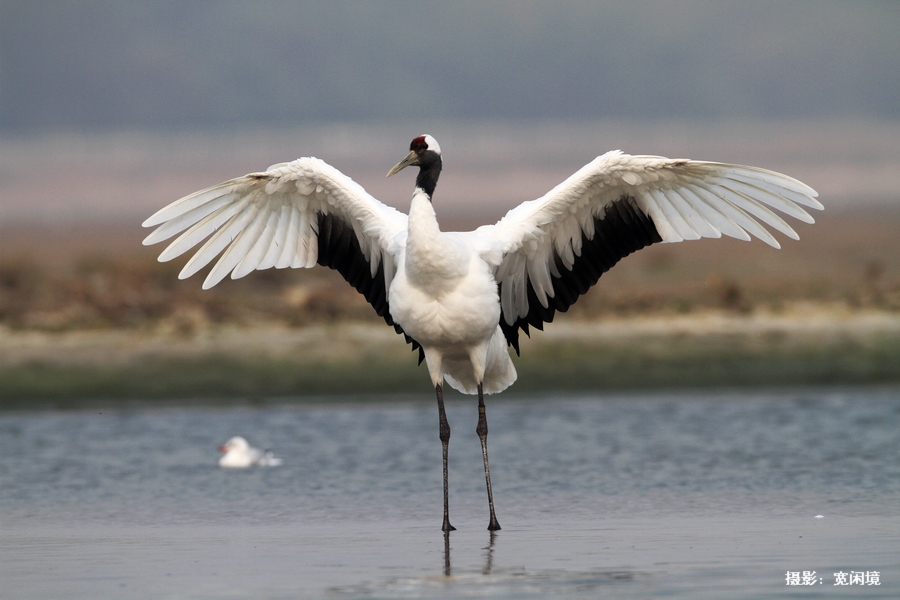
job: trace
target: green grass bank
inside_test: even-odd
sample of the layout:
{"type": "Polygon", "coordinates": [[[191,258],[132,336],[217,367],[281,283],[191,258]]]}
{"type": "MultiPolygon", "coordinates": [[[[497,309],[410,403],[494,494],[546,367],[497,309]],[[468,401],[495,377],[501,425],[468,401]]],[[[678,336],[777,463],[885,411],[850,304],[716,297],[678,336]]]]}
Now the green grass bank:
{"type": "MultiPolygon", "coordinates": [[[[416,357],[393,331],[376,325],[345,323],[290,330],[276,327],[211,329],[186,337],[168,332],[105,331],[58,334],[0,332],[0,409],[71,408],[90,403],[114,404],[123,401],[147,403],[177,399],[206,402],[347,394],[431,393],[427,368],[416,365],[416,357]]],[[[743,315],[715,314],[559,323],[522,341],[522,356],[515,359],[520,379],[506,394],[565,391],[704,388],[708,387],[879,384],[900,381],[900,315],[888,313],[803,312],[785,315],[743,315]]]]}

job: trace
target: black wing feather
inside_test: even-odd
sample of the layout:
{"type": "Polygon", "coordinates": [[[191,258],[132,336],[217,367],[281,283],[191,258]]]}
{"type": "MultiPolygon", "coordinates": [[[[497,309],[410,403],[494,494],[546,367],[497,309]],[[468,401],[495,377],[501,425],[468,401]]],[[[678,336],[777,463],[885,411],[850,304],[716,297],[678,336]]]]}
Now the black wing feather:
{"type": "Polygon", "coordinates": [[[336,215],[320,213],[318,217],[318,264],[328,267],[339,272],[373,307],[378,315],[384,318],[385,322],[405,337],[406,342],[412,345],[412,351],[419,350],[419,365],[424,359],[424,350],[419,343],[406,334],[400,326],[393,322],[390,314],[387,292],[384,281],[384,272],[383,263],[379,264],[377,272],[372,276],[369,262],[362,251],[355,233],[350,225],[336,215]]]}
{"type": "MultiPolygon", "coordinates": [[[[511,326],[501,312],[500,325],[508,344],[519,354],[519,329],[529,336],[529,326],[543,330],[543,323],[552,322],[556,312],[566,312],[570,306],[599,280],[600,276],[626,256],[640,249],[662,240],[651,218],[639,209],[633,197],[624,196],[609,205],[604,215],[594,219],[594,234],[592,238],[582,235],[582,248],[571,269],[566,268],[556,250],[552,249],[552,257],[559,276],[550,274],[555,297],[548,298],[548,307],[544,307],[538,299],[530,280],[527,281],[528,314],[518,318],[511,326]]],[[[499,284],[501,294],[503,284],[499,284]]]]}

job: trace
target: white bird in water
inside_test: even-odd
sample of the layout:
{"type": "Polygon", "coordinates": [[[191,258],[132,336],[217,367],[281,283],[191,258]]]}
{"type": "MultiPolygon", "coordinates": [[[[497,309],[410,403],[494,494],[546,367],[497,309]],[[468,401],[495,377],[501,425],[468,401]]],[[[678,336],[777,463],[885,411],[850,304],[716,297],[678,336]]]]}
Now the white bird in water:
{"type": "Polygon", "coordinates": [[[219,451],[225,453],[219,460],[219,466],[227,468],[246,468],[256,466],[268,467],[273,466],[278,466],[282,464],[282,459],[276,458],[271,451],[263,451],[250,445],[246,439],[240,436],[236,436],[231,438],[223,445],[219,447],[219,451]]]}
{"type": "Polygon", "coordinates": [[[441,232],[431,203],[442,165],[440,146],[431,135],[422,135],[411,141],[409,154],[388,172],[388,177],[411,165],[419,168],[408,216],[381,203],[352,180],[319,159],[306,157],[233,179],[178,200],[144,221],[144,227],[159,226],[143,241],[146,246],[179,235],[160,255],[159,261],[169,261],[208,239],[186,264],[178,277],[188,278],[222,254],[202,284],[208,290],[227,275],[238,279],[257,269],[324,266],[335,269],[371,303],[379,316],[401,333],[425,361],[437,396],[440,438],[443,449],[444,532],[451,530],[448,507],[447,457],[450,428],[445,414],[442,389],[445,382],[465,394],[478,394],[478,434],[481,441],[490,513],[489,530],[500,530],[493,504],[486,440],[488,432],[483,394],[501,392],[518,377],[507,346],[519,351],[519,332],[552,321],[557,311],[564,312],[620,259],[650,244],[729,236],[749,241],[751,234],[778,249],[779,244],[762,223],[796,240],[797,234],[771,207],[809,224],[814,220],[802,207],[822,209],[814,190],[794,178],[763,169],[719,163],[608,152],[588,164],[545,195],[511,209],[499,222],[468,232],[441,232]]]}

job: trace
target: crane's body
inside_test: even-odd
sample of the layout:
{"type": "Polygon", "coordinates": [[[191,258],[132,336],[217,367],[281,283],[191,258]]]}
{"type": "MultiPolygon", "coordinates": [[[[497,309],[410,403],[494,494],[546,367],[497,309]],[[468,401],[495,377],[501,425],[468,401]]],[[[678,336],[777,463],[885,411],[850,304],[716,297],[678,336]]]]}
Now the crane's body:
{"type": "Polygon", "coordinates": [[[564,312],[624,256],[652,244],[726,235],[748,241],[751,234],[777,249],[780,245],[759,221],[797,240],[797,234],[770,207],[810,224],[814,220],[801,206],[822,209],[813,189],[785,175],[753,167],[610,152],[597,158],[541,198],[518,205],[497,223],[469,232],[441,232],[431,203],[442,165],[439,145],[429,134],[414,138],[408,155],[387,174],[391,176],[409,165],[420,167],[408,216],[379,202],[350,179],[318,159],[303,158],[241,177],[187,196],[155,213],[143,225],[159,227],[143,241],[148,245],[179,235],[160,255],[161,262],[175,258],[207,239],[179,274],[180,279],[191,276],[222,254],[202,285],[208,289],[230,273],[236,279],[258,269],[323,266],[338,270],[425,360],[436,391],[444,459],[444,531],[451,530],[448,513],[447,450],[450,434],[443,403],[442,384],[479,397],[478,431],[482,446],[490,511],[490,530],[500,529],[493,506],[486,442],[487,430],[483,393],[500,392],[517,379],[508,348],[519,351],[519,332],[552,321],[557,311],[564,312]]]}
{"type": "Polygon", "coordinates": [[[500,313],[499,296],[491,262],[492,255],[498,259],[501,253],[500,243],[484,244],[480,252],[465,234],[441,232],[432,206],[425,193],[417,191],[413,197],[410,210],[408,235],[390,291],[391,315],[396,323],[423,347],[427,366],[434,386],[447,379],[451,386],[465,393],[476,394],[479,381],[488,393],[499,392],[514,383],[516,375],[499,323],[500,313]]]}

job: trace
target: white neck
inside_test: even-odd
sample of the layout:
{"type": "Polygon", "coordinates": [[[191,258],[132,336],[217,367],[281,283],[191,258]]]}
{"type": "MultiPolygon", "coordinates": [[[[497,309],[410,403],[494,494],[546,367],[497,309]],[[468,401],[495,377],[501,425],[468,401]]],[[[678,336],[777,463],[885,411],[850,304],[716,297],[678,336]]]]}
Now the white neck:
{"type": "Polygon", "coordinates": [[[437,220],[436,215],[430,198],[423,190],[417,187],[414,192],[410,206],[408,226],[410,239],[416,238],[417,243],[426,243],[429,239],[437,237],[440,233],[440,229],[437,220]]]}
{"type": "Polygon", "coordinates": [[[405,263],[406,272],[411,281],[426,287],[440,286],[454,282],[468,270],[467,262],[461,260],[460,252],[466,251],[445,236],[440,230],[431,201],[425,192],[418,188],[414,192],[409,213],[405,263]]]}

